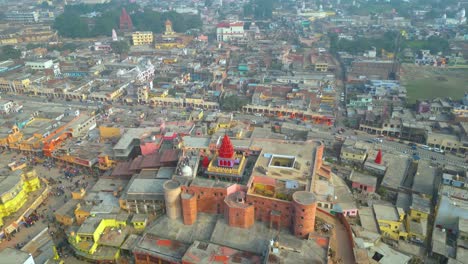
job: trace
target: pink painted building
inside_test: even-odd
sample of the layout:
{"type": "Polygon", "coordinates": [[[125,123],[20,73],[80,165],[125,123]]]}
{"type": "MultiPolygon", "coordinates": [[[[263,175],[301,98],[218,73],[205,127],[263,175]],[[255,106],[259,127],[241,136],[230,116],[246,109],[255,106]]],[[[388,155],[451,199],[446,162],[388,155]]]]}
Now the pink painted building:
{"type": "Polygon", "coordinates": [[[370,175],[359,173],[355,171],[353,171],[350,177],[350,180],[352,184],[352,188],[360,190],[364,192],[370,193],[374,193],[376,191],[377,181],[377,177],[375,177],[370,175]]]}

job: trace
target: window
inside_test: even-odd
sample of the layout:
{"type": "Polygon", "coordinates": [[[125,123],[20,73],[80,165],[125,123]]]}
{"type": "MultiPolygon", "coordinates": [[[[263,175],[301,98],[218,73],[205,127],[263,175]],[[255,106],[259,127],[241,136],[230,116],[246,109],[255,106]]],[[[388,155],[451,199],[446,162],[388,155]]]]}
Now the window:
{"type": "Polygon", "coordinates": [[[302,212],[305,212],[305,209],[302,209],[302,212]]]}

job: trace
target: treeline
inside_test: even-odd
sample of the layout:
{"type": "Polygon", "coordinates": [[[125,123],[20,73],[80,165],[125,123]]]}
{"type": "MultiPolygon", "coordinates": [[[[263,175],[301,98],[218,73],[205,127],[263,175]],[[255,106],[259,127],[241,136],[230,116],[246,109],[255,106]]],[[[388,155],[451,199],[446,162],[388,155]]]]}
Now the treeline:
{"type": "Polygon", "coordinates": [[[259,20],[267,19],[271,19],[273,11],[274,5],[275,0],[251,0],[243,6],[243,13],[244,17],[252,17],[255,19],[261,19],[259,20]]]}
{"type": "MultiPolygon", "coordinates": [[[[388,52],[394,52],[396,49],[397,32],[386,32],[380,37],[371,38],[359,37],[352,40],[344,39],[339,39],[338,34],[330,34],[330,48],[331,52],[337,52],[342,51],[354,54],[362,53],[370,50],[375,47],[379,56],[382,50],[382,49],[388,52]]],[[[416,52],[422,49],[429,50],[434,54],[439,52],[448,53],[450,49],[448,40],[446,38],[435,36],[431,36],[425,40],[407,40],[402,37],[400,41],[400,51],[406,48],[410,48],[412,51],[416,52]]]]}
{"type": "Polygon", "coordinates": [[[199,28],[203,25],[199,15],[181,14],[174,12],[168,12],[162,13],[154,11],[148,9],[144,10],[140,10],[136,4],[128,4],[124,6],[112,4],[103,4],[99,5],[67,5],[63,14],[57,16],[54,22],[54,27],[60,36],[74,38],[85,38],[111,34],[112,29],[118,29],[122,7],[125,7],[132,19],[135,30],[147,31],[151,31],[155,33],[162,33],[164,30],[164,24],[167,19],[171,20],[173,24],[173,29],[177,32],[184,32],[190,29],[199,28]],[[90,18],[82,16],[93,12],[97,12],[98,16],[90,18]]]}

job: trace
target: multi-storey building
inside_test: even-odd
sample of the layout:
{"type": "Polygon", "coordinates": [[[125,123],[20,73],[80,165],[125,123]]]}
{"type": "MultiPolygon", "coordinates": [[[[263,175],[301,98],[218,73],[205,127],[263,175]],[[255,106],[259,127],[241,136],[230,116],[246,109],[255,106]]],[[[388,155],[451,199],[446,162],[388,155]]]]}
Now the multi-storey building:
{"type": "Polygon", "coordinates": [[[38,60],[36,61],[27,61],[25,65],[33,70],[43,70],[52,68],[53,64],[53,61],[51,60],[38,60]]]}
{"type": "Polygon", "coordinates": [[[13,172],[0,172],[0,187],[0,225],[3,225],[3,218],[18,211],[26,202],[28,197],[28,194],[40,188],[40,182],[39,178],[34,170],[27,171],[17,170],[13,172]]]}
{"type": "Polygon", "coordinates": [[[153,33],[150,31],[137,31],[132,34],[132,39],[134,47],[135,46],[144,45],[148,45],[153,43],[153,33]]]}
{"type": "MultiPolygon", "coordinates": [[[[295,236],[304,237],[314,230],[315,214],[318,200],[311,190],[312,184],[312,174],[318,173],[322,166],[321,161],[323,150],[323,145],[312,142],[308,142],[304,148],[311,151],[299,151],[295,154],[285,155],[284,150],[292,146],[282,141],[266,142],[259,140],[252,143],[259,156],[254,167],[257,168],[253,173],[246,187],[237,184],[216,182],[210,180],[196,179],[188,183],[174,184],[175,188],[181,188],[180,198],[183,220],[185,224],[193,224],[196,220],[198,212],[218,214],[224,214],[230,226],[249,228],[256,220],[266,222],[277,228],[292,227],[295,236]],[[298,179],[293,175],[300,175],[306,179],[303,181],[289,180],[287,179],[298,179]],[[278,177],[280,172],[289,177],[278,177]]],[[[222,141],[217,154],[209,164],[204,165],[208,175],[213,178],[227,178],[234,182],[238,181],[239,173],[237,169],[242,167],[244,156],[238,156],[235,152],[229,137],[225,136],[222,141]],[[219,171],[220,175],[214,175],[209,171],[210,167],[219,171]]]]}
{"type": "Polygon", "coordinates": [[[404,224],[404,218],[405,214],[401,208],[398,209],[391,205],[385,205],[375,204],[373,206],[374,212],[378,225],[380,232],[384,237],[395,240],[406,239],[408,235],[406,228],[404,224]]]}
{"type": "Polygon", "coordinates": [[[222,42],[227,42],[236,39],[240,39],[244,37],[244,22],[222,22],[217,25],[217,41],[222,42]]]}
{"type": "Polygon", "coordinates": [[[38,22],[39,18],[39,13],[35,11],[29,12],[12,11],[10,12],[5,13],[5,20],[14,22],[23,23],[33,23],[38,22]]]}
{"type": "Polygon", "coordinates": [[[68,236],[68,240],[75,254],[78,258],[90,261],[102,263],[114,263],[120,256],[120,246],[127,234],[120,231],[115,230],[116,228],[121,230],[126,227],[128,215],[106,215],[104,216],[87,218],[77,231],[68,236]],[[106,232],[106,236],[102,234],[106,232]]]}

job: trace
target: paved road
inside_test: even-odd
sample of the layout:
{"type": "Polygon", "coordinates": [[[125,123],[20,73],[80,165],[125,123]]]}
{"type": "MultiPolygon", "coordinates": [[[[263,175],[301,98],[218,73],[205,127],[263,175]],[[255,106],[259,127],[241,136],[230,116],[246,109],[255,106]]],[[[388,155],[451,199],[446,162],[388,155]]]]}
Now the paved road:
{"type": "MultiPolygon", "coordinates": [[[[374,143],[382,148],[382,150],[405,155],[412,157],[415,152],[423,160],[432,161],[439,164],[448,164],[466,168],[468,164],[465,162],[464,158],[459,157],[449,153],[442,154],[427,150],[425,150],[419,147],[415,150],[406,144],[388,140],[384,139],[383,143],[374,143]]],[[[367,141],[371,141],[376,138],[376,136],[367,134],[362,132],[358,132],[356,136],[352,130],[352,132],[348,131],[342,135],[337,136],[354,138],[358,140],[367,141]]],[[[325,131],[313,128],[312,131],[316,134],[318,138],[330,140],[334,140],[335,136],[329,131],[325,131]]]]}
{"type": "MultiPolygon", "coordinates": [[[[374,143],[380,145],[383,150],[406,155],[413,156],[413,153],[417,153],[422,160],[426,160],[441,164],[448,164],[463,167],[468,167],[467,164],[463,158],[448,153],[444,155],[431,151],[420,149],[414,150],[406,144],[387,140],[382,143],[374,143]]],[[[37,97],[22,95],[2,94],[2,98],[23,101],[23,103],[32,102],[45,105],[70,106],[81,108],[90,108],[94,109],[98,108],[100,104],[96,102],[89,102],[85,101],[81,102],[77,101],[68,101],[57,99],[51,102],[44,102],[46,99],[42,97],[37,97]]],[[[334,141],[335,137],[332,132],[336,132],[337,128],[330,128],[312,127],[311,130],[317,137],[317,138],[329,141],[334,141]]],[[[366,133],[359,131],[355,135],[354,130],[347,129],[345,133],[338,136],[355,138],[359,140],[366,141],[375,139],[376,135],[370,135],[366,133]]],[[[267,117],[251,115],[249,114],[242,113],[234,115],[236,119],[243,120],[255,120],[256,123],[260,124],[271,119],[267,117]]],[[[132,106],[116,102],[112,103],[113,107],[129,110],[138,111],[148,110],[148,107],[143,105],[136,105],[132,106]]],[[[285,119],[285,122],[295,123],[296,121],[285,119]]],[[[305,126],[307,125],[314,126],[307,123],[301,123],[305,126]]],[[[152,111],[157,111],[161,109],[152,109],[152,111]]]]}

